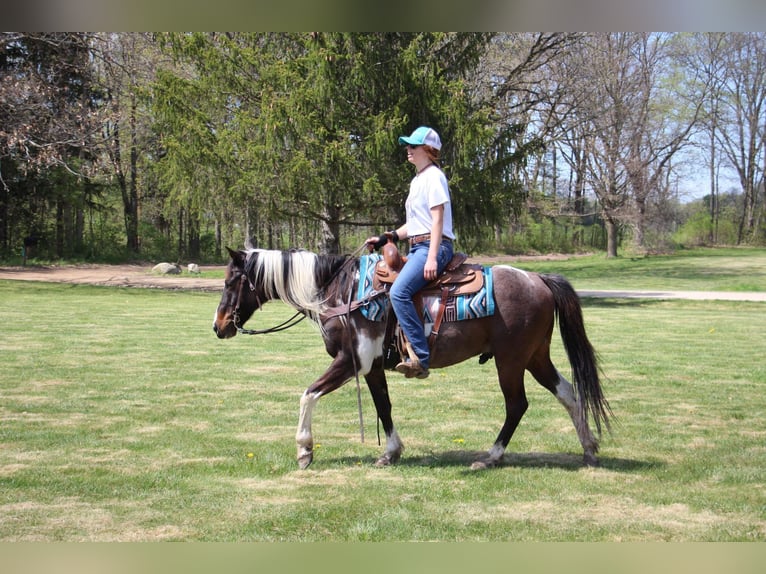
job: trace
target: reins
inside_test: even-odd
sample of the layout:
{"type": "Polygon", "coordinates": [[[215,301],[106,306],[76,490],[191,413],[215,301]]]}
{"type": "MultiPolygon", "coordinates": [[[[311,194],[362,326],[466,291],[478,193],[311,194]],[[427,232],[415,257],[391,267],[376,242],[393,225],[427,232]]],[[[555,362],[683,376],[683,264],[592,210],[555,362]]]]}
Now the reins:
{"type": "Polygon", "coordinates": [[[239,314],[235,311],[234,318],[234,324],[240,334],[255,335],[272,333],[286,330],[296,325],[305,319],[306,315],[300,312],[297,312],[290,318],[276,326],[265,329],[246,329],[238,325],[239,319],[239,314]]]}
{"type": "MultiPolygon", "coordinates": [[[[240,325],[240,302],[242,298],[242,292],[246,278],[251,291],[255,291],[255,287],[247,276],[242,274],[237,299],[237,303],[233,315],[233,319],[234,325],[240,334],[254,335],[265,334],[282,331],[290,328],[296,325],[306,318],[306,315],[300,311],[296,312],[292,317],[275,326],[265,329],[246,329],[240,325]]],[[[256,310],[262,307],[260,299],[256,295],[256,310]]]]}

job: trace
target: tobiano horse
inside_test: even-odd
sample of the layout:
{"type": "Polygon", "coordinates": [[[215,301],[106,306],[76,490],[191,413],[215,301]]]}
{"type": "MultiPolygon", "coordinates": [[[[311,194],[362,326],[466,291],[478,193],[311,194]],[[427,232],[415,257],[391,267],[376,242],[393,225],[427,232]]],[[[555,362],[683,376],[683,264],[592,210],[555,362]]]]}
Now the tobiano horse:
{"type": "MultiPolygon", "coordinates": [[[[505,264],[485,269],[491,273],[495,311],[489,316],[461,321],[443,323],[432,345],[430,369],[445,368],[480,355],[482,362],[493,356],[505,406],[505,420],[491,448],[471,465],[473,469],[499,466],[511,438],[528,406],[524,383],[526,370],[563,405],[571,419],[584,452],[583,464],[595,466],[603,426],[608,430],[611,411],[602,391],[596,354],[586,334],[579,297],[569,282],[560,275],[528,272],[505,264]],[[550,347],[556,319],[571,367],[573,384],[558,371],[550,358],[550,347]],[[589,420],[596,426],[596,435],[591,431],[589,420]]],[[[350,302],[360,280],[360,257],[315,254],[304,250],[277,251],[248,248],[236,251],[229,249],[230,259],[226,268],[223,293],[216,311],[213,328],[219,338],[226,339],[247,331],[242,327],[265,302],[279,299],[294,308],[298,314],[316,322],[331,360],[328,369],[302,393],[296,437],[298,466],[303,470],[313,462],[312,413],[319,399],[360,375],[364,377],[386,437],[385,450],[374,464],[384,466],[399,462],[404,447],[393,422],[383,352],[388,342],[386,322],[371,320],[350,302]]]]}

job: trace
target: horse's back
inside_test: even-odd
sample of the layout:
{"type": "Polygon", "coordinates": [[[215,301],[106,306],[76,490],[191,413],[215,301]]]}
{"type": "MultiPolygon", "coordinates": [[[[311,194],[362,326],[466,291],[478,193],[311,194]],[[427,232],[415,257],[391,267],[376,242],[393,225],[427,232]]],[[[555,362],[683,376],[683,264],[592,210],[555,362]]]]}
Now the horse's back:
{"type": "Polygon", "coordinates": [[[493,284],[494,312],[492,316],[442,325],[431,361],[433,367],[447,366],[461,362],[471,357],[485,353],[491,353],[496,356],[506,356],[511,353],[520,358],[531,356],[541,344],[549,343],[554,319],[554,301],[550,291],[537,273],[529,272],[506,265],[499,265],[492,268],[493,284]]]}
{"type": "Polygon", "coordinates": [[[551,311],[554,303],[552,293],[543,281],[538,273],[527,271],[507,265],[497,265],[492,268],[493,273],[494,293],[496,307],[507,313],[515,313],[523,316],[543,312],[551,311]]]}

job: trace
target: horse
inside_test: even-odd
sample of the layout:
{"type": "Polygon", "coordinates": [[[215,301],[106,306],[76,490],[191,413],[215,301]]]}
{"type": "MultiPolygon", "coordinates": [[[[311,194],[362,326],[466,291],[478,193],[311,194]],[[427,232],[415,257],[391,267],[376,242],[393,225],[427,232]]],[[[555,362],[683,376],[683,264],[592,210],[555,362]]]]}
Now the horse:
{"type": "MultiPolygon", "coordinates": [[[[583,450],[583,463],[587,466],[598,466],[597,454],[603,426],[608,430],[612,412],[602,390],[597,355],[586,334],[579,297],[570,283],[562,275],[529,272],[509,265],[491,266],[495,312],[489,316],[442,324],[432,347],[430,369],[445,368],[478,356],[481,363],[494,357],[500,387],[505,404],[505,420],[491,448],[471,464],[472,469],[490,468],[500,465],[509,442],[528,406],[523,378],[526,370],[563,405],[572,421],[583,450]],[[550,357],[550,346],[556,320],[572,372],[573,384],[557,370],[550,357]],[[596,426],[596,435],[590,430],[589,419],[596,426]]],[[[296,437],[298,467],[305,470],[313,461],[312,413],[319,399],[356,377],[363,376],[385,434],[385,450],[375,462],[375,466],[387,466],[399,462],[404,446],[393,422],[383,351],[388,343],[386,322],[370,320],[350,302],[359,280],[360,258],[350,255],[321,255],[303,249],[271,250],[248,247],[241,250],[230,250],[221,299],[215,313],[213,329],[219,339],[232,338],[238,333],[269,332],[245,330],[243,326],[266,301],[280,300],[294,308],[301,319],[307,317],[318,325],[327,352],[332,359],[329,368],[302,393],[296,437]]]]}

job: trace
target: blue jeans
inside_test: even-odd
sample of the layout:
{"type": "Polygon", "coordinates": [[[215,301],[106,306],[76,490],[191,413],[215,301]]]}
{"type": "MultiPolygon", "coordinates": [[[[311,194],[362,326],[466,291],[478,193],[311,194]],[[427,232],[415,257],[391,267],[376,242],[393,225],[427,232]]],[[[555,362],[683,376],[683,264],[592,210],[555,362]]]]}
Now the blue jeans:
{"type": "MultiPolygon", "coordinates": [[[[423,368],[429,368],[430,354],[427,340],[425,335],[423,323],[413,303],[413,296],[428,283],[423,274],[431,242],[426,241],[412,246],[405,264],[391,288],[390,297],[393,309],[401,327],[423,368]]],[[[437,257],[437,275],[442,273],[444,269],[453,257],[453,246],[452,242],[444,240],[440,245],[437,257]]]]}

